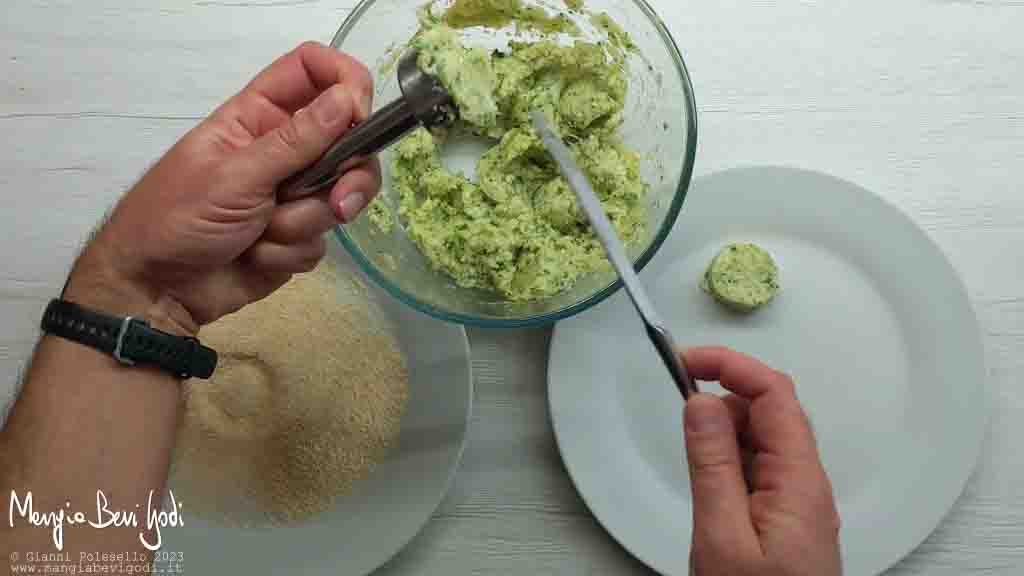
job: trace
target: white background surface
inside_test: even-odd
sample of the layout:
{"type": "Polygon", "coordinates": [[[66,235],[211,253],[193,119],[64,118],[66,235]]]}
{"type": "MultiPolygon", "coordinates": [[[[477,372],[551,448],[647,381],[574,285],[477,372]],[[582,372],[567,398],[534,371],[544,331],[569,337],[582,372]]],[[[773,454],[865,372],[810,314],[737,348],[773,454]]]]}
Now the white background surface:
{"type": "MultiPolygon", "coordinates": [[[[897,575],[1019,574],[1024,564],[1024,457],[1014,455],[1014,441],[1024,437],[1024,31],[1024,4],[1018,0],[700,1],[656,0],[653,4],[675,36],[692,73],[700,116],[696,175],[743,164],[787,164],[829,172],[871,188],[906,212],[940,245],[963,278],[978,314],[989,363],[988,386],[994,402],[990,431],[977,472],[954,511],[920,549],[891,572],[897,575]]],[[[328,42],[354,3],[347,1],[45,1],[9,0],[0,7],[0,184],[5,202],[0,218],[0,382],[11,389],[30,350],[44,301],[58,292],[80,242],[112,202],[177,138],[278,54],[309,38],[328,42]]],[[[576,495],[556,452],[546,408],[544,370],[548,331],[470,332],[478,389],[466,460],[447,500],[425,530],[383,574],[646,574],[600,529],[576,495]]]]}

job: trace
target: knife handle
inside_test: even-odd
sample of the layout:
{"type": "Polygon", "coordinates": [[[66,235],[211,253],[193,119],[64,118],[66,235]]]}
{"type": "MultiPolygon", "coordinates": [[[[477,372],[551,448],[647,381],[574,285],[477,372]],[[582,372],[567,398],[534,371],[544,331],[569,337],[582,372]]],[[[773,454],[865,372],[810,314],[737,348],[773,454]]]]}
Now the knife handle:
{"type": "Polygon", "coordinates": [[[645,323],[647,333],[655,348],[672,377],[684,400],[689,399],[691,395],[698,393],[696,385],[690,376],[679,354],[672,337],[666,328],[645,323]]]}

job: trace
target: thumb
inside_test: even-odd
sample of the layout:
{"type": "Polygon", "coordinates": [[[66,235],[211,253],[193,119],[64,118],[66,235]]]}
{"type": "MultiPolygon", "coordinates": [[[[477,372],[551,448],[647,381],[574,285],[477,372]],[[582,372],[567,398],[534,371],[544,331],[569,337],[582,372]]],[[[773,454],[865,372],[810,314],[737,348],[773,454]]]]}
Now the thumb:
{"type": "Polygon", "coordinates": [[[357,104],[354,94],[343,84],[335,84],[317,97],[311,104],[300,110],[285,123],[268,132],[240,152],[238,161],[244,164],[245,178],[254,178],[253,184],[276,186],[280,182],[316,161],[335,141],[349,129],[353,121],[357,104]]]}
{"type": "Polygon", "coordinates": [[[751,521],[748,492],[743,475],[740,449],[735,428],[726,405],[720,398],[707,394],[696,394],[688,400],[685,407],[684,421],[687,459],[689,466],[694,518],[694,539],[709,545],[730,543],[734,547],[738,537],[748,542],[756,540],[751,521]]]}

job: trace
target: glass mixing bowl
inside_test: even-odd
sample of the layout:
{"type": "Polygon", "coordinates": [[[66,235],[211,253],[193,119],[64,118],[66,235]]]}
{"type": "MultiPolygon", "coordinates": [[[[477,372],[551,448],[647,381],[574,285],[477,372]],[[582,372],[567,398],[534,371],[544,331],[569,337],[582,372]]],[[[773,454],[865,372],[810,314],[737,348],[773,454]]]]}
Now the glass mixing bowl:
{"type": "MultiPolygon", "coordinates": [[[[696,146],[696,110],[692,87],[682,56],[664,24],[644,0],[587,0],[584,7],[593,12],[606,12],[631,35],[642,56],[629,58],[630,87],[620,134],[627,145],[642,155],[642,175],[649,185],[646,239],[629,248],[637,270],[646,265],[662,244],[676,220],[691,180],[696,146]]],[[[421,311],[447,321],[489,327],[513,327],[543,324],[569,317],[599,303],[622,286],[612,268],[582,277],[570,290],[536,301],[510,301],[493,292],[460,287],[446,274],[433,268],[397,223],[389,233],[383,233],[364,216],[351,224],[335,228],[337,238],[372,279],[398,299],[421,311]]],[[[345,21],[331,45],[361,60],[375,75],[375,106],[380,107],[400,95],[393,63],[396,55],[418,29],[416,11],[425,0],[363,0],[345,21]]],[[[389,185],[390,151],[380,153],[383,175],[382,197],[392,207],[397,206],[389,185]]],[[[461,168],[467,163],[445,157],[445,161],[461,168]]]]}

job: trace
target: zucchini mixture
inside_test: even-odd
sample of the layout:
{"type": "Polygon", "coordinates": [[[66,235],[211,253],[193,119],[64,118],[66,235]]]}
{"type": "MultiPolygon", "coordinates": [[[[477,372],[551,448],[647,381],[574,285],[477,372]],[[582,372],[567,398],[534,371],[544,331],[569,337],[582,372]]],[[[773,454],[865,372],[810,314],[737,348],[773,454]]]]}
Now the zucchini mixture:
{"type": "MultiPolygon", "coordinates": [[[[607,37],[600,41],[584,41],[575,22],[564,15],[552,15],[538,7],[527,7],[519,0],[458,0],[441,17],[421,9],[421,28],[410,44],[419,51],[419,67],[438,78],[455,99],[460,118],[449,131],[433,133],[420,128],[395,145],[391,169],[391,186],[397,196],[399,216],[408,235],[435,268],[451,276],[459,286],[495,291],[503,298],[516,301],[542,299],[571,288],[581,276],[607,266],[605,255],[567,185],[530,124],[529,111],[536,108],[546,114],[571,149],[590,180],[618,234],[628,246],[645,239],[647,186],[640,176],[640,157],[618,138],[628,86],[627,57],[634,48],[627,34],[605,15],[590,15],[590,22],[607,37]],[[463,131],[487,139],[490,146],[477,163],[475,181],[444,167],[440,158],[450,132],[463,131]],[[530,31],[537,41],[512,42],[508,51],[492,51],[463,44],[459,28],[509,25],[530,31]]],[[[569,5],[583,15],[581,1],[569,5]]],[[[373,222],[387,220],[377,213],[373,222]]]]}
{"type": "Polygon", "coordinates": [[[711,262],[704,275],[702,287],[719,302],[732,309],[743,312],[749,312],[757,309],[771,301],[779,291],[778,274],[777,266],[769,254],[761,248],[751,243],[738,243],[725,246],[711,262]]]}

